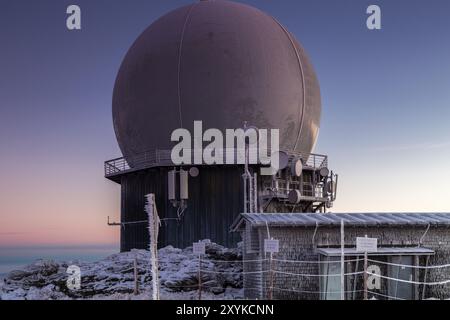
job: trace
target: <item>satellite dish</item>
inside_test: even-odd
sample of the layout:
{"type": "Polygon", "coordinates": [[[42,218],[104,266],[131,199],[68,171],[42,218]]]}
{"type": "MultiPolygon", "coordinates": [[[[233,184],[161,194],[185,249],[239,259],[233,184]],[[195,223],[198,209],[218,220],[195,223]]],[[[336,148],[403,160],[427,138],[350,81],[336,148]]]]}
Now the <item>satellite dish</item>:
{"type": "Polygon", "coordinates": [[[199,174],[199,169],[196,167],[192,167],[189,169],[189,173],[191,177],[197,177],[199,174]]]}
{"type": "Polygon", "coordinates": [[[298,204],[300,202],[301,198],[301,192],[299,190],[295,189],[296,190],[291,190],[288,195],[288,197],[289,203],[294,204],[298,204]]]}
{"type": "Polygon", "coordinates": [[[322,167],[324,168],[321,168],[319,172],[320,174],[320,176],[325,177],[327,177],[329,174],[330,173],[328,168],[326,167],[322,167]]]}
{"type": "Polygon", "coordinates": [[[298,177],[301,176],[303,168],[303,162],[301,158],[294,158],[294,159],[291,163],[291,175],[294,176],[298,177]]]}
{"type": "MultiPolygon", "coordinates": [[[[280,151],[272,153],[272,158],[277,157],[278,155],[279,163],[278,170],[282,170],[286,168],[287,167],[289,162],[289,158],[288,154],[282,151],[280,151]]],[[[275,169],[273,166],[271,167],[274,169],[275,169]]]]}
{"type": "Polygon", "coordinates": [[[327,195],[329,195],[333,194],[334,189],[334,185],[333,181],[329,180],[325,183],[324,190],[327,195]]]}

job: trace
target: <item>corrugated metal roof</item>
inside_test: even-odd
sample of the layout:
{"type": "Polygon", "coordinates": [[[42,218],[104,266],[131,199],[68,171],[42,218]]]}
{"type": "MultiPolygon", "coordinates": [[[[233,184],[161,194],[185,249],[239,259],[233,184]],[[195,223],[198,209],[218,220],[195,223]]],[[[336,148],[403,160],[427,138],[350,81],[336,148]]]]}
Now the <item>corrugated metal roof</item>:
{"type": "MultiPolygon", "coordinates": [[[[435,253],[432,249],[417,247],[379,247],[376,252],[372,252],[368,253],[369,256],[384,255],[382,256],[391,255],[432,255],[435,253]]],[[[320,248],[316,251],[323,255],[333,257],[341,256],[341,248],[320,248]]],[[[356,248],[345,248],[344,255],[349,256],[360,256],[364,254],[364,253],[356,251],[356,248]]]]}
{"type": "Polygon", "coordinates": [[[318,225],[321,226],[336,226],[340,225],[342,219],[347,226],[428,226],[441,226],[450,227],[450,213],[290,213],[244,213],[233,224],[231,229],[236,231],[244,220],[249,222],[253,226],[261,226],[265,227],[267,223],[270,227],[294,226],[299,226],[310,227],[318,225]]]}

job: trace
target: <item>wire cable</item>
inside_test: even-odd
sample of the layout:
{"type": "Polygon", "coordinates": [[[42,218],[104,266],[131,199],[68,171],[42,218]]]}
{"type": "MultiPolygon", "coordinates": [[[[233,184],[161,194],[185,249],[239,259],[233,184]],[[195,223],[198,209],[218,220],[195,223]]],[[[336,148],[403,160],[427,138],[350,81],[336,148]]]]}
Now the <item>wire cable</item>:
{"type": "MultiPolygon", "coordinates": [[[[316,263],[317,264],[337,263],[336,264],[340,263],[340,261],[316,261],[290,260],[277,259],[273,258],[272,261],[280,262],[293,263],[297,263],[312,264],[316,263]]],[[[344,260],[344,262],[351,262],[362,261],[365,259],[352,259],[348,260],[344,260]]]]}
{"type": "Polygon", "coordinates": [[[439,265],[431,266],[421,266],[409,265],[399,264],[387,262],[376,260],[368,259],[368,261],[381,264],[395,266],[409,268],[426,269],[430,269],[449,268],[450,266],[450,264],[439,265]]]}
{"type": "Polygon", "coordinates": [[[201,272],[205,273],[222,274],[243,274],[241,275],[248,274],[253,274],[264,273],[269,272],[269,270],[257,271],[243,272],[245,271],[240,272],[232,271],[217,271],[207,270],[201,269],[201,272]]]}
{"type": "Polygon", "coordinates": [[[383,297],[390,299],[401,300],[407,300],[402,298],[390,296],[368,290],[368,293],[383,297]]]}
{"type": "MultiPolygon", "coordinates": [[[[291,289],[286,289],[275,287],[271,288],[273,289],[282,291],[286,291],[298,293],[302,293],[319,294],[337,294],[342,292],[340,291],[307,291],[291,289]]],[[[344,293],[350,293],[363,292],[363,290],[357,290],[353,291],[344,291],[344,293]]]]}
{"type": "Polygon", "coordinates": [[[268,259],[264,259],[246,260],[217,260],[212,259],[208,260],[211,262],[226,263],[252,263],[259,262],[268,261],[268,259]]]}
{"type": "Polygon", "coordinates": [[[377,274],[369,272],[366,273],[372,276],[378,277],[389,280],[418,285],[425,285],[432,286],[441,285],[445,285],[450,283],[450,279],[442,281],[434,282],[424,282],[407,280],[395,278],[390,277],[377,274]]]}
{"type": "MultiPolygon", "coordinates": [[[[341,277],[341,274],[300,274],[287,272],[275,270],[272,270],[272,272],[280,274],[284,274],[289,275],[303,277],[341,277]]],[[[363,272],[365,271],[361,271],[359,272],[345,273],[344,276],[357,275],[365,273],[363,272]]]]}

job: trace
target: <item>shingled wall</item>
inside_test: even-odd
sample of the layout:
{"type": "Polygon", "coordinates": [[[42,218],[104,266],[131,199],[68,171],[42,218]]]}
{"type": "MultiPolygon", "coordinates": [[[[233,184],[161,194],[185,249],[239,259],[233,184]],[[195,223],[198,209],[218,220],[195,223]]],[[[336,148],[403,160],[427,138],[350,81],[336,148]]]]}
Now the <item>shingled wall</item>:
{"type": "MultiPolygon", "coordinates": [[[[443,227],[432,227],[425,233],[426,228],[418,227],[379,227],[375,228],[353,227],[346,227],[345,232],[345,247],[355,247],[356,237],[366,236],[378,238],[378,246],[417,247],[422,236],[425,235],[421,246],[435,251],[435,255],[431,256],[429,260],[429,265],[441,265],[450,263],[450,229],[443,227]]],[[[340,229],[327,227],[312,228],[306,227],[269,227],[270,236],[280,241],[280,252],[273,255],[273,259],[288,260],[318,261],[317,248],[331,248],[340,246],[340,229]]],[[[320,298],[319,291],[319,277],[303,277],[272,273],[274,290],[272,292],[274,299],[294,299],[315,300],[320,298]]],[[[255,272],[269,270],[269,261],[245,263],[244,286],[246,298],[268,299],[270,284],[271,272],[253,273],[255,272]]],[[[267,231],[266,227],[252,228],[247,228],[243,231],[244,247],[244,260],[254,260],[268,258],[264,253],[264,241],[267,237],[267,231]]],[[[299,274],[319,274],[318,264],[297,263],[272,261],[272,269],[299,274]]],[[[431,298],[446,299],[450,298],[450,285],[439,285],[437,286],[426,286],[424,297],[431,298]]],[[[441,281],[450,278],[450,267],[441,269],[428,269],[427,282],[441,281]]],[[[424,269],[416,269],[414,280],[419,281],[424,281],[424,269]]],[[[415,299],[421,299],[423,294],[423,286],[415,285],[415,299]]],[[[354,272],[356,264],[346,264],[346,272],[354,272]]],[[[354,277],[346,277],[347,286],[353,288],[354,277]]],[[[362,289],[362,276],[358,276],[356,289],[362,289]]],[[[347,298],[362,299],[362,292],[354,295],[347,295],[347,298]]],[[[426,257],[420,257],[418,262],[421,266],[426,264],[426,257]]],[[[387,286],[382,284],[381,294],[387,294],[387,286]]],[[[386,276],[386,266],[380,264],[382,274],[386,276]]],[[[364,270],[361,262],[359,263],[358,271],[364,270]]]]}

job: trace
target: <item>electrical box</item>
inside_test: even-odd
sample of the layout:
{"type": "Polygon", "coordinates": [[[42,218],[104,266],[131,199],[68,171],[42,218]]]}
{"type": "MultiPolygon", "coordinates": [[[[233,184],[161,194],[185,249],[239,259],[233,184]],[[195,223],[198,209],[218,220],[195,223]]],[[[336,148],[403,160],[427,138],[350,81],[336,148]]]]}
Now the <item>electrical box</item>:
{"type": "Polygon", "coordinates": [[[171,200],[176,200],[176,171],[174,170],[172,170],[168,172],[168,199],[171,200]]]}
{"type": "Polygon", "coordinates": [[[188,193],[188,171],[186,171],[182,169],[180,169],[180,199],[182,200],[186,200],[189,198],[188,193]]]}

